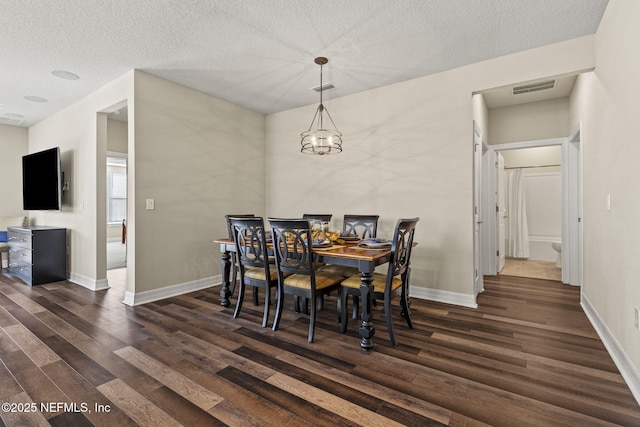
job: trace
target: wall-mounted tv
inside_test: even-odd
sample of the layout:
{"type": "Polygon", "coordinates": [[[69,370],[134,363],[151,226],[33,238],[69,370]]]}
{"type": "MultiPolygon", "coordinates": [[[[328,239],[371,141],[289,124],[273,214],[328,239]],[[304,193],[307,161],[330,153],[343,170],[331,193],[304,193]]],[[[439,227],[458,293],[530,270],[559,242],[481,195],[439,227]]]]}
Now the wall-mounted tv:
{"type": "Polygon", "coordinates": [[[50,149],[26,155],[22,157],[23,175],[23,210],[60,210],[62,203],[62,187],[63,181],[61,168],[60,151],[59,147],[50,149]]]}

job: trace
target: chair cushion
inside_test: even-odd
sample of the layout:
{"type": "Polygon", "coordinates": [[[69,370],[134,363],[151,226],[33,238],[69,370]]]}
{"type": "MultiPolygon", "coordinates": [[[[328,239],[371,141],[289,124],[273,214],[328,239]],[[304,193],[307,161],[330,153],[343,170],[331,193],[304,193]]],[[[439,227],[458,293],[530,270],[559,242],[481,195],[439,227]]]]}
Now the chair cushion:
{"type": "MultiPolygon", "coordinates": [[[[373,273],[373,280],[374,292],[378,293],[382,293],[385,291],[386,283],[386,275],[378,273],[373,273]]],[[[361,275],[355,275],[341,282],[341,286],[352,288],[356,289],[360,287],[361,283],[361,275]]],[[[391,290],[394,290],[398,288],[402,285],[401,277],[397,276],[392,279],[391,290]]]]}
{"type": "MultiPolygon", "coordinates": [[[[252,279],[265,281],[265,270],[262,268],[249,268],[245,270],[244,277],[252,279]]],[[[277,271],[270,270],[270,280],[277,280],[278,274],[277,276],[277,271]]]]}
{"type": "MultiPolygon", "coordinates": [[[[284,279],[284,285],[297,288],[310,289],[310,276],[298,274],[294,274],[284,279]]],[[[316,284],[316,289],[322,289],[338,284],[343,280],[342,276],[325,275],[321,274],[315,274],[316,284]]]]}
{"type": "Polygon", "coordinates": [[[320,268],[319,270],[322,274],[333,275],[340,275],[344,277],[349,277],[355,275],[359,275],[360,271],[355,267],[344,266],[331,264],[329,264],[320,268]]]}

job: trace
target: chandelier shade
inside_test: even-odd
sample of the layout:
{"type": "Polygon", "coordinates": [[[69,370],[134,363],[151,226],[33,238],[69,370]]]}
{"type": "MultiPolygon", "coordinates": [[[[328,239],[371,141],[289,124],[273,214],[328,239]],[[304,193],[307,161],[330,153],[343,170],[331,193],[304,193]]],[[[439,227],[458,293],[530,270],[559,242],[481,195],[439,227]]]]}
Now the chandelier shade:
{"type": "Polygon", "coordinates": [[[316,110],[310,126],[308,130],[301,133],[301,152],[307,154],[325,155],[326,154],[334,154],[342,152],[342,133],[338,131],[328,110],[323,104],[322,91],[323,93],[322,74],[322,68],[329,60],[323,57],[319,57],[315,59],[315,63],[320,65],[320,103],[316,110]],[[325,114],[328,119],[328,123],[325,123],[325,114]],[[333,127],[325,127],[325,125],[330,125],[333,127]]]}

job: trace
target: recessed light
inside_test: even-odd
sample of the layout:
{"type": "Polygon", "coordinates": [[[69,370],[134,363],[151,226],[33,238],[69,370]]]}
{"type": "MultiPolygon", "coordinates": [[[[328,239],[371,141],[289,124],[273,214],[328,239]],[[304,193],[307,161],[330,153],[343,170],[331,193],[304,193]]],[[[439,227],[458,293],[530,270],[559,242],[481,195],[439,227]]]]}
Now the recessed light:
{"type": "Polygon", "coordinates": [[[81,77],[73,73],[67,71],[61,70],[55,70],[51,72],[53,73],[52,74],[57,77],[68,80],[77,80],[81,77]]]}
{"type": "Polygon", "coordinates": [[[5,113],[4,115],[8,117],[17,118],[24,118],[24,116],[20,114],[14,113],[5,113]]]}
{"type": "Polygon", "coordinates": [[[44,98],[36,96],[24,96],[23,98],[25,99],[33,102],[44,103],[48,102],[48,100],[44,98]]]}

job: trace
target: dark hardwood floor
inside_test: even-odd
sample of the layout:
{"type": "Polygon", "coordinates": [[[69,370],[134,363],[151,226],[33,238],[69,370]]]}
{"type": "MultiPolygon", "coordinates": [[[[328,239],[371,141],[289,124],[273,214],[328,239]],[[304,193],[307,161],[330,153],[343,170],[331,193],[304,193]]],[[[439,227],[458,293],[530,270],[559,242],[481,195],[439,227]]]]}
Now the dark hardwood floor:
{"type": "Polygon", "coordinates": [[[335,309],[335,297],[327,299],[318,320],[315,343],[307,344],[308,319],[287,309],[278,331],[260,327],[261,310],[246,301],[239,319],[232,319],[232,308],[221,308],[218,287],[132,308],[122,304],[122,294],[113,289],[95,293],[68,282],[29,287],[0,274],[0,400],[5,404],[0,414],[5,425],[105,426],[236,425],[272,426],[427,425],[475,426],[486,425],[533,426],[640,425],[640,409],[579,305],[579,290],[553,281],[504,276],[487,277],[477,310],[413,299],[411,308],[415,330],[409,330],[396,313],[396,333],[400,346],[390,347],[380,304],[375,307],[376,347],[370,354],[359,350],[358,321],[351,321],[347,334],[339,334],[335,309]]]}

